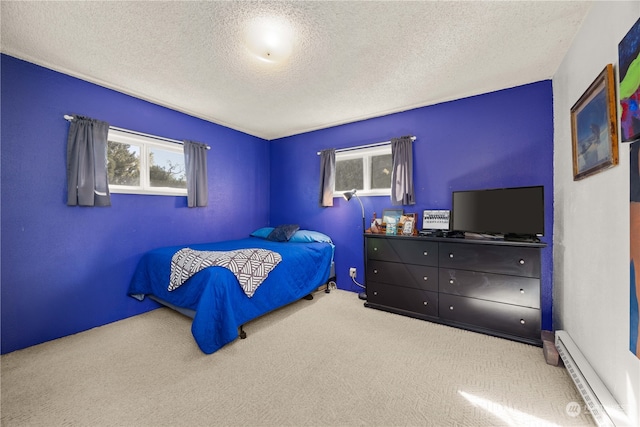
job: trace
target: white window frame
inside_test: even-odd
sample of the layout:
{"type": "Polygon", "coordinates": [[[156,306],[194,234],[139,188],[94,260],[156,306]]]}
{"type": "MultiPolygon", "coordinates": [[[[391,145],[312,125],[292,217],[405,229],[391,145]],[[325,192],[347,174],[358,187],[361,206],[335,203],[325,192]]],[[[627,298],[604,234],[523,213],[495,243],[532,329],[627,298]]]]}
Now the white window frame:
{"type": "MultiPolygon", "coordinates": [[[[363,163],[363,182],[364,188],[355,188],[359,191],[356,193],[360,196],[390,196],[391,192],[391,179],[389,188],[379,189],[374,189],[370,188],[371,178],[371,157],[388,154],[391,155],[391,143],[379,146],[341,151],[336,151],[335,156],[336,163],[340,160],[362,159],[363,163]]],[[[349,191],[350,189],[339,191],[334,189],[333,197],[343,197],[344,191],[349,191]]]]}
{"type": "Polygon", "coordinates": [[[160,148],[163,150],[184,154],[184,150],[182,145],[164,141],[142,135],[134,134],[121,131],[109,128],[108,141],[127,144],[135,145],[140,147],[140,186],[130,186],[109,184],[109,189],[110,193],[178,196],[187,196],[187,189],[168,187],[152,187],[150,184],[150,171],[148,161],[150,148],[160,148]]]}

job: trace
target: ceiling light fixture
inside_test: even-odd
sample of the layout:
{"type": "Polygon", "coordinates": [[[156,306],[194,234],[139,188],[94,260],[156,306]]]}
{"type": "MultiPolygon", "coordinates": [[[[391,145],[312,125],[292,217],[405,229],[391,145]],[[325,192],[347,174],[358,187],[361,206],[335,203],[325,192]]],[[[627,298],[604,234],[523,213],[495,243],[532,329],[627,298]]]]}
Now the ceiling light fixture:
{"type": "Polygon", "coordinates": [[[247,47],[249,51],[253,56],[262,61],[268,63],[281,63],[287,60],[291,54],[293,45],[293,31],[291,25],[285,20],[281,18],[260,18],[252,20],[247,27],[246,37],[247,47]]]}

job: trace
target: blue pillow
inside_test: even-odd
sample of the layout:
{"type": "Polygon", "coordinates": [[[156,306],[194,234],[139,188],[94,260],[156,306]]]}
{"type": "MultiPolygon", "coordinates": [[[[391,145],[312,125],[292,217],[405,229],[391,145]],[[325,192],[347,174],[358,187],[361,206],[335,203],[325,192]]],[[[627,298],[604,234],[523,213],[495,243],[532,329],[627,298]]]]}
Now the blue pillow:
{"type": "Polygon", "coordinates": [[[299,230],[288,240],[291,242],[320,242],[333,243],[330,237],[322,233],[316,231],[308,230],[299,230]]]}
{"type": "Polygon", "coordinates": [[[275,228],[266,238],[268,240],[280,242],[285,242],[289,240],[293,236],[295,232],[299,230],[299,225],[295,224],[286,224],[284,225],[280,225],[275,228]]]}
{"type": "Polygon", "coordinates": [[[250,236],[255,237],[264,238],[266,239],[270,233],[274,230],[274,227],[264,227],[254,231],[254,232],[250,234],[250,236]]]}

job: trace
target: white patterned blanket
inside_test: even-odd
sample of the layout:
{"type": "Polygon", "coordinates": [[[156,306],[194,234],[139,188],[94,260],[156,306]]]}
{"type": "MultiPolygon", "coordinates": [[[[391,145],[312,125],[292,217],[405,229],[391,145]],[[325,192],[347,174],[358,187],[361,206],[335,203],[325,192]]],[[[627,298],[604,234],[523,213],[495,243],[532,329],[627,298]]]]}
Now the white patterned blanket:
{"type": "Polygon", "coordinates": [[[278,264],[282,259],[279,253],[263,249],[244,249],[229,251],[197,251],[185,247],[174,254],[171,261],[170,283],[167,290],[173,291],[182,285],[192,276],[203,269],[212,266],[219,266],[227,268],[235,275],[246,295],[251,298],[255,292],[268,275],[278,264]]]}

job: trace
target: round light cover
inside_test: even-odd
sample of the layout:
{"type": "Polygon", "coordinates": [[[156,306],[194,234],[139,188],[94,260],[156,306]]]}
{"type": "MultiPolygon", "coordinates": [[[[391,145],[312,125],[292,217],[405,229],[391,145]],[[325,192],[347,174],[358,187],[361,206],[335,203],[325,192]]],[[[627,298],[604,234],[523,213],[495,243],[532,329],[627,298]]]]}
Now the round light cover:
{"type": "Polygon", "coordinates": [[[287,21],[281,18],[257,18],[250,22],[247,28],[246,40],[248,49],[254,56],[262,61],[269,63],[280,63],[286,61],[291,54],[292,50],[293,31],[290,25],[287,21]]]}

